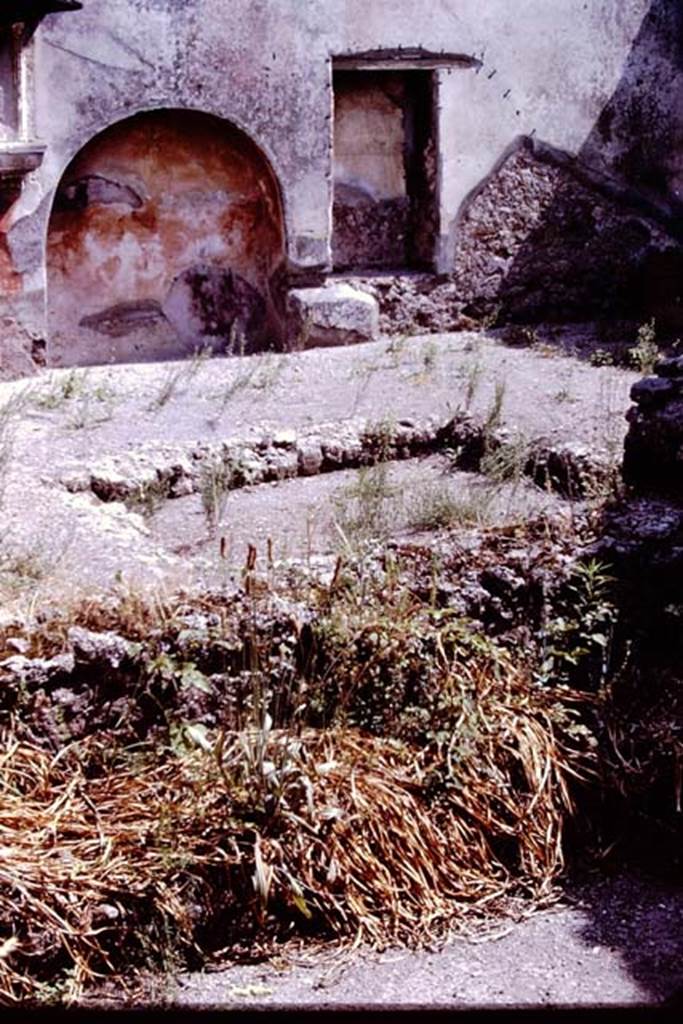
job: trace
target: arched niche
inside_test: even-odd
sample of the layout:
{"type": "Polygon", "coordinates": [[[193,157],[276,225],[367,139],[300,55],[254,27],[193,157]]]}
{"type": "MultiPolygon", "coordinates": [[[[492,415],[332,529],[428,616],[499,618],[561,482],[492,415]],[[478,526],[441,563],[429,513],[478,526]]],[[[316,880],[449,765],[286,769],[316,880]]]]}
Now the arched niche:
{"type": "Polygon", "coordinates": [[[218,352],[259,350],[282,344],[281,288],[285,249],[285,232],[279,186],[267,158],[244,132],[214,115],[189,110],[165,109],[140,113],[112,125],[91,139],[67,166],[56,192],[48,227],[47,258],[49,361],[52,365],[78,365],[176,358],[207,347],[218,352]]]}

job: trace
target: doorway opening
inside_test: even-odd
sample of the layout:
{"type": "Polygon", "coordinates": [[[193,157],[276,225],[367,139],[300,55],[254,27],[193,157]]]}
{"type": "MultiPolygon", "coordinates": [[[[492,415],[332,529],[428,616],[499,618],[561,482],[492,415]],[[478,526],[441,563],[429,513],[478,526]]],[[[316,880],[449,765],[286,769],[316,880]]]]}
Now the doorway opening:
{"type": "Polygon", "coordinates": [[[436,184],[437,178],[433,71],[423,69],[373,70],[338,68],[333,72],[334,116],[333,159],[334,185],[332,254],[334,269],[340,271],[411,269],[428,271],[433,268],[437,220],[436,184]]]}

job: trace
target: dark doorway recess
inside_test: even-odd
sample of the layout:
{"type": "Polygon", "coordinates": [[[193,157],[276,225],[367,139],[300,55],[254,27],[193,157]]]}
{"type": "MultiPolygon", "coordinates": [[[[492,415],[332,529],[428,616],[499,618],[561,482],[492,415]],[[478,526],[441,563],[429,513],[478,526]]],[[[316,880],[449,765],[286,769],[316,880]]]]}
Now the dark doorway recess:
{"type": "Polygon", "coordinates": [[[433,101],[434,85],[432,72],[418,69],[384,70],[335,69],[333,81],[335,110],[334,125],[334,162],[333,259],[335,270],[431,269],[433,264],[437,219],[436,194],[437,163],[433,101]]]}

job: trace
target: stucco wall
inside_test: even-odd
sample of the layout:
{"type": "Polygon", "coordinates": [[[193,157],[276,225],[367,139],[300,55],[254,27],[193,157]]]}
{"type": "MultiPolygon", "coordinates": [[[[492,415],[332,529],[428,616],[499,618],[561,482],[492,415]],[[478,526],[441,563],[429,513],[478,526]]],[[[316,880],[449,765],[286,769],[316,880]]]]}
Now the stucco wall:
{"type": "Polygon", "coordinates": [[[278,188],[260,151],[241,133],[215,117],[184,111],[160,111],[133,116],[104,131],[83,149],[66,170],[55,201],[48,236],[48,317],[52,361],[62,365],[178,355],[208,345],[224,350],[226,341],[255,347],[281,341],[278,275],[285,253],[278,188]]]}
{"type": "Polygon", "coordinates": [[[157,0],[85,0],[82,12],[47,17],[38,31],[35,46],[35,134],[48,145],[41,167],[29,177],[6,226],[13,271],[21,275],[24,316],[39,318],[45,283],[45,237],[52,198],[64,171],[82,147],[106,127],[138,111],[182,107],[214,114],[244,130],[269,159],[282,191],[289,271],[296,276],[331,267],[332,140],[331,56],[407,48],[475,57],[477,65],[436,71],[439,145],[437,267],[448,271],[455,261],[459,225],[468,202],[520,134],[536,138],[634,186],[667,211],[680,202],[680,75],[678,71],[680,8],[675,0],[475,0],[436,0],[417,9],[412,0],[157,0]],[[641,142],[645,119],[648,141],[641,142]]]}

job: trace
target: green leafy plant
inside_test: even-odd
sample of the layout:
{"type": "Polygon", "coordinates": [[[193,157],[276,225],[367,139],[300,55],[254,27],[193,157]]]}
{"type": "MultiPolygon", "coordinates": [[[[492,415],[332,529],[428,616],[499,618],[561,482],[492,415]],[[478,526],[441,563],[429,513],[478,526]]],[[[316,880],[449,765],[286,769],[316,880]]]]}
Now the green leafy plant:
{"type": "Polygon", "coordinates": [[[48,390],[36,388],[32,396],[33,403],[40,409],[55,410],[69,405],[71,411],[66,422],[67,428],[71,430],[91,429],[113,418],[116,394],[108,381],[102,380],[95,384],[88,370],[73,369],[65,374],[59,370],[53,375],[48,390]]]}
{"type": "Polygon", "coordinates": [[[92,397],[87,394],[78,400],[71,415],[67,421],[67,427],[71,430],[77,430],[92,429],[112,420],[114,415],[113,403],[108,402],[103,407],[93,403],[104,401],[104,399],[92,397]]]}
{"type": "Polygon", "coordinates": [[[594,559],[575,565],[566,586],[565,594],[557,613],[545,626],[542,636],[543,657],[538,677],[544,682],[561,683],[581,686],[588,689],[597,690],[605,680],[610,660],[610,649],[617,612],[612,596],[615,581],[607,565],[594,559]]]}
{"type": "Polygon", "coordinates": [[[496,303],[491,306],[490,310],[479,318],[478,328],[483,333],[493,329],[498,325],[500,316],[502,311],[502,303],[496,303]]]}
{"type": "Polygon", "coordinates": [[[606,366],[610,366],[614,365],[614,356],[612,352],[601,348],[596,348],[591,354],[589,360],[590,364],[596,367],[606,366]]]}
{"type": "Polygon", "coordinates": [[[3,544],[0,548],[0,600],[4,599],[9,600],[23,593],[30,593],[35,590],[48,574],[50,567],[43,553],[38,550],[26,549],[18,549],[3,544]]]}
{"type": "Polygon", "coordinates": [[[656,339],[656,323],[654,317],[647,322],[641,325],[638,330],[636,344],[627,350],[627,364],[643,374],[651,374],[661,355],[656,339]]]}
{"type": "Polygon", "coordinates": [[[539,343],[539,336],[536,328],[528,325],[511,324],[506,327],[502,333],[502,340],[508,345],[522,347],[536,347],[539,343]]]}

